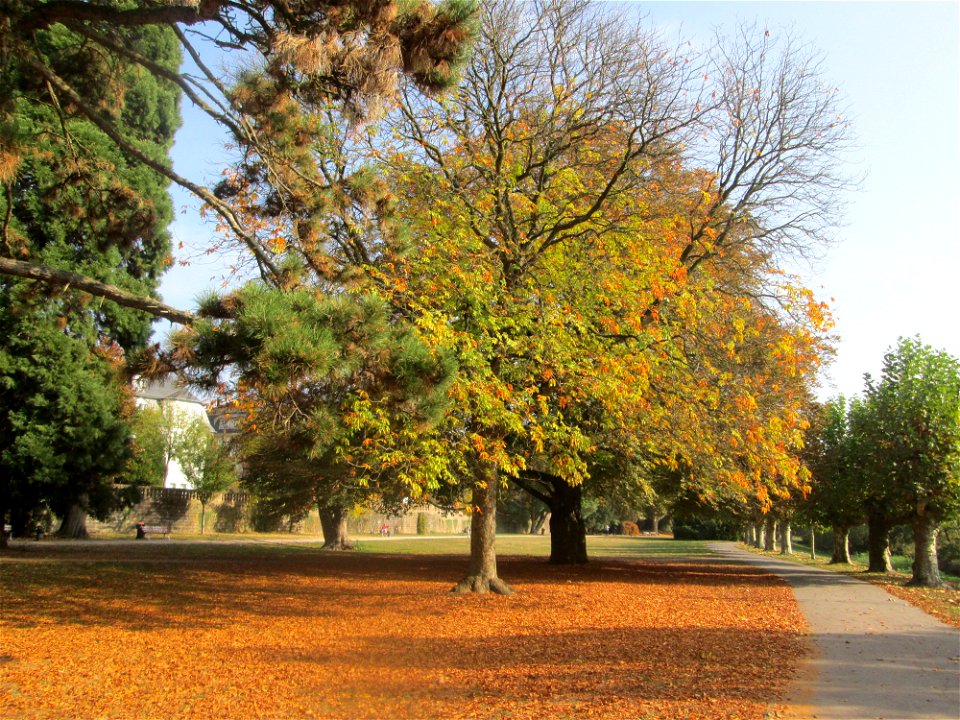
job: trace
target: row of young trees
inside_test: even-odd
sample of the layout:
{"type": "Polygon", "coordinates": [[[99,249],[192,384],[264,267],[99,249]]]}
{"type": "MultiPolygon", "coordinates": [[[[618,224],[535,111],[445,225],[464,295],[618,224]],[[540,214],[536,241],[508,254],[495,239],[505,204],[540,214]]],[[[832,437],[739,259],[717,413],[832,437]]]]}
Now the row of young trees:
{"type": "Polygon", "coordinates": [[[912,528],[914,543],[912,585],[938,588],[942,583],[939,570],[937,539],[942,525],[960,520],[960,362],[944,351],[935,349],[916,338],[902,338],[885,354],[880,378],[867,377],[862,395],[848,399],[841,395],[813,408],[801,457],[811,472],[810,487],[775,500],[766,514],[757,504],[742,506],[728,505],[721,508],[728,530],[746,525],[745,541],[771,551],[779,541],[782,553],[789,550],[791,528],[799,524],[809,526],[812,539],[816,527],[829,527],[833,532],[832,563],[851,563],[849,536],[852,528],[867,525],[868,572],[892,572],[890,544],[891,531],[900,525],[912,528]]]}
{"type": "Polygon", "coordinates": [[[886,354],[879,379],[868,376],[862,396],[848,400],[841,396],[825,404],[822,420],[812,437],[811,464],[815,481],[807,510],[812,519],[833,528],[835,539],[834,561],[849,562],[847,539],[849,528],[866,522],[869,529],[869,571],[890,572],[889,539],[891,529],[898,525],[912,525],[915,545],[912,584],[937,588],[941,583],[937,559],[937,537],[941,523],[960,518],[960,361],[946,353],[924,344],[917,338],[904,338],[886,354]]]}
{"type": "Polygon", "coordinates": [[[188,323],[167,348],[130,364],[149,374],[175,371],[196,386],[235,394],[252,478],[280,503],[316,503],[332,524],[356,498],[426,497],[468,502],[472,512],[471,567],[458,590],[510,592],[496,571],[495,518],[498,489],[508,482],[550,505],[553,562],[585,561],[582,489],[623,498],[659,490],[706,502],[754,500],[764,507],[805,482],[806,472],[795,451],[801,443],[810,386],[825,348],[830,316],[812,294],[780,270],[783,257],[815,251],[829,232],[844,179],[838,164],[846,133],[835,93],[825,88],[812,55],[792,40],[747,27],[705,49],[667,44],[622,10],[575,0],[427,4],[339,2],[106,6],[77,2],[13,4],[3,41],[24,51],[3,56],[49,95],[36,101],[92,122],[137,167],[182,185],[202,198],[219,222],[224,245],[236,247],[259,274],[257,282],[205,301],[194,315],[45,267],[41,256],[7,257],[0,270],[32,278],[53,277],[124,304],[188,323]],[[228,130],[238,158],[217,186],[209,189],[180,176],[129,140],[59,67],[35,53],[36,36],[63,27],[99,52],[169,82],[228,130]],[[169,71],[130,47],[123,34],[149,27],[172,33],[200,70],[197,77],[169,71]],[[229,83],[208,69],[183,28],[196,27],[224,51],[247,51],[229,83]],[[384,121],[358,129],[357,120],[380,111],[384,121]]]}

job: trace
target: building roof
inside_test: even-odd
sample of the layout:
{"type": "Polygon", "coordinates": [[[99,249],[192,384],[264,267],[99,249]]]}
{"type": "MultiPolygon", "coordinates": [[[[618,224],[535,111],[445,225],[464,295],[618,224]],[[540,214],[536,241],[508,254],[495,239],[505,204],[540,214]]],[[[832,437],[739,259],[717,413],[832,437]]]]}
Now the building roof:
{"type": "Polygon", "coordinates": [[[209,416],[211,424],[216,432],[223,435],[234,435],[238,433],[242,421],[247,413],[229,403],[223,403],[212,408],[209,412],[209,416]]]}
{"type": "Polygon", "coordinates": [[[192,394],[189,389],[178,386],[174,378],[167,378],[162,381],[147,382],[137,379],[134,384],[135,395],[140,398],[159,401],[163,400],[196,403],[206,405],[205,401],[192,394]]]}

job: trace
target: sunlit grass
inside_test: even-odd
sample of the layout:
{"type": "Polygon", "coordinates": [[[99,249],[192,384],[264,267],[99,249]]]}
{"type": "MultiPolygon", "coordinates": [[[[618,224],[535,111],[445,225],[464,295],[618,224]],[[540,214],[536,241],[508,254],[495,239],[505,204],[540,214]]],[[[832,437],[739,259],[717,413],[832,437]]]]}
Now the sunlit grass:
{"type": "MultiPolygon", "coordinates": [[[[713,555],[705,541],[678,541],[664,537],[587,536],[588,557],[652,558],[670,556],[705,557],[713,555]]],[[[453,555],[465,555],[469,553],[470,539],[466,536],[412,536],[387,538],[362,538],[356,541],[358,551],[366,553],[453,555]]],[[[499,534],[496,539],[496,548],[498,555],[507,556],[550,557],[550,536],[508,535],[499,534]]]]}

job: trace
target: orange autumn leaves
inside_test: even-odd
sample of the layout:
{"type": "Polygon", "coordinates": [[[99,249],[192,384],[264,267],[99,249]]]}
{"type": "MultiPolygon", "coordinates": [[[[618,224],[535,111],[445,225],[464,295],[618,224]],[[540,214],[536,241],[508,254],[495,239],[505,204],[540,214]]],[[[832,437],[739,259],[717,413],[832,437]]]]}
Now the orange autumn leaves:
{"type": "Polygon", "coordinates": [[[448,594],[448,579],[462,570],[456,557],[340,556],[273,550],[239,556],[229,548],[211,548],[202,556],[180,556],[178,549],[147,545],[118,563],[108,551],[82,551],[80,557],[34,557],[34,553],[4,560],[4,644],[0,675],[6,718],[526,718],[763,718],[801,652],[801,619],[787,586],[753,569],[711,562],[601,560],[588,567],[561,570],[534,559],[502,558],[505,570],[522,592],[510,598],[458,598],[448,594]]]}

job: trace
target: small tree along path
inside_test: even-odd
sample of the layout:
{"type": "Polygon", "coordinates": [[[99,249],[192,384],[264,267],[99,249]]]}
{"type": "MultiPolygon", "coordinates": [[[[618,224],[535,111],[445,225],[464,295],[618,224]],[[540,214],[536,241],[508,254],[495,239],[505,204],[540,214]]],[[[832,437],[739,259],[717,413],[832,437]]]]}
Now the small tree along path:
{"type": "Polygon", "coordinates": [[[800,608],[810,625],[817,653],[806,661],[802,679],[790,694],[794,702],[785,717],[809,720],[869,720],[875,718],[933,720],[943,718],[951,720],[960,717],[960,632],[876,586],[843,574],[742,551],[730,543],[714,547],[724,555],[776,573],[792,584],[800,608]]]}
{"type": "Polygon", "coordinates": [[[450,594],[448,578],[465,572],[466,559],[452,556],[324,553],[306,547],[173,542],[129,544],[19,543],[0,558],[3,646],[0,650],[0,683],[6,720],[89,717],[134,718],[324,718],[328,719],[533,718],[731,718],[761,720],[781,694],[803,648],[802,619],[786,583],[757,569],[709,558],[598,559],[586,566],[557,568],[540,558],[501,556],[500,563],[519,591],[512,596],[450,594]]]}

